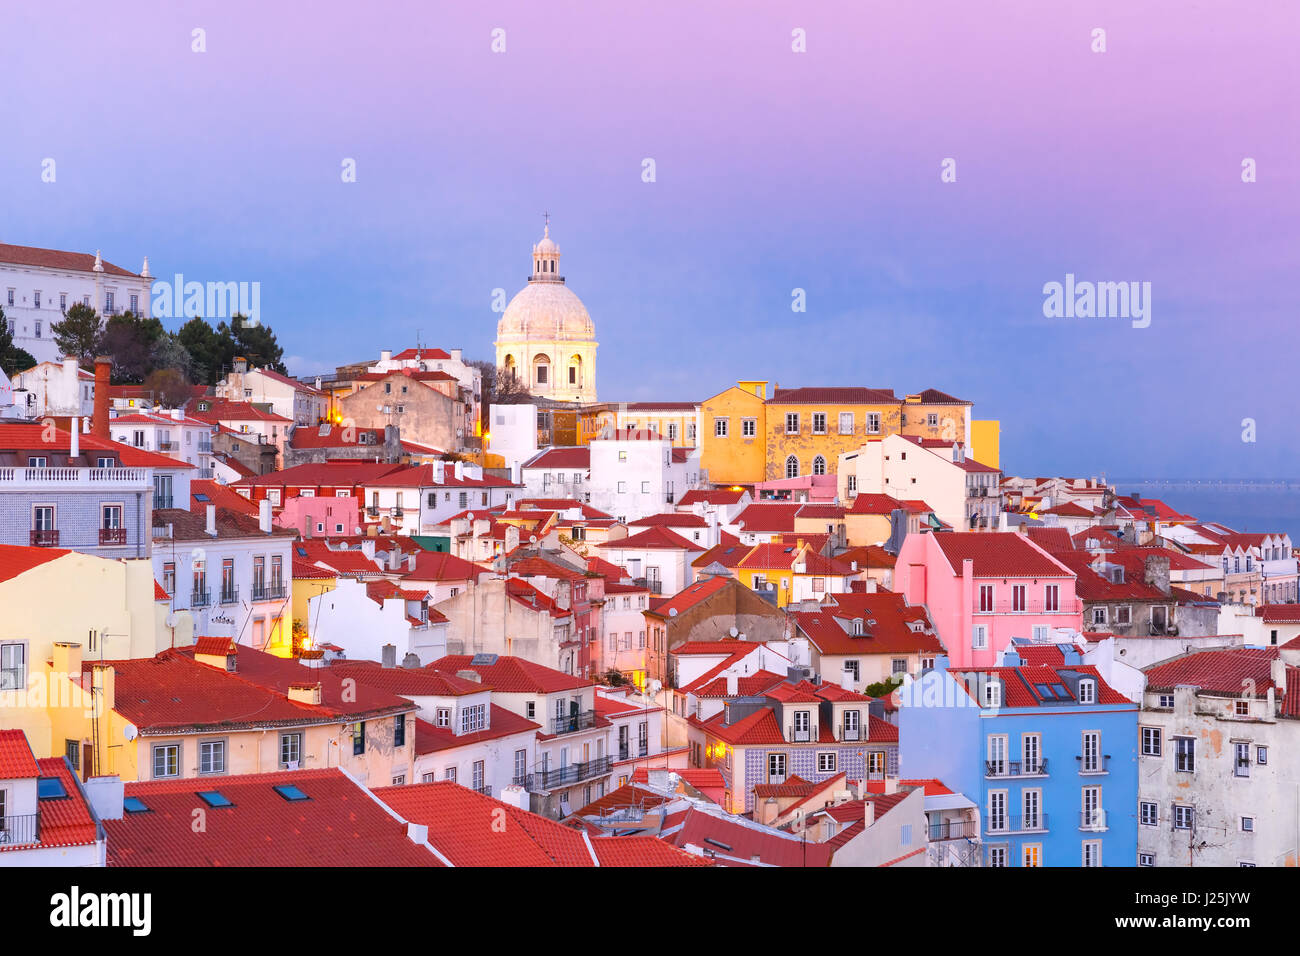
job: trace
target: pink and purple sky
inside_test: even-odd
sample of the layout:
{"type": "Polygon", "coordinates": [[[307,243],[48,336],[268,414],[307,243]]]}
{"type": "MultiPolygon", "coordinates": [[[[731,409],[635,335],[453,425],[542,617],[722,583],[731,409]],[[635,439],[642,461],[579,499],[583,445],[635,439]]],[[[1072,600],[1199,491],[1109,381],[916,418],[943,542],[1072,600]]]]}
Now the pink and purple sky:
{"type": "Polygon", "coordinates": [[[1300,11],[1282,2],[825,2],[512,2],[458,5],[317,3],[303,9],[234,0],[219,3],[49,3],[0,9],[3,62],[0,241],[94,252],[133,270],[147,254],[155,276],[261,282],[262,320],[275,329],[295,374],[312,373],[421,341],[490,358],[495,328],[492,289],[522,287],[547,208],[570,285],[590,309],[600,340],[598,383],[602,400],[699,400],[744,377],[795,385],[862,384],[910,392],[933,386],[976,402],[976,416],[1001,418],[1007,472],[1290,477],[1300,476],[1296,389],[1300,118],[1296,105],[1300,11]],[[1125,319],[1045,319],[1042,286],[1065,278],[1152,283],[1152,325],[1137,330],[1125,319]],[[939,182],[943,158],[957,159],[957,183],[939,182]],[[356,158],[357,183],[341,183],[342,158],[356,158]],[[1258,162],[1258,182],[1240,181],[1244,157],[1258,162]],[[791,289],[806,289],[807,312],[791,312],[791,289]],[[57,160],[57,183],[41,182],[41,161],[57,160]],[[493,28],[506,29],[506,53],[490,51],[493,28]],[[1241,441],[1243,418],[1257,420],[1257,442],[1241,441]],[[191,52],[193,28],[205,29],[207,53],[191,52]],[[641,182],[643,158],[656,160],[657,182],[641,182]],[[807,53],[791,52],[794,28],[806,30],[807,53]],[[1106,29],[1107,52],[1091,52],[1095,27],[1106,29]]]}

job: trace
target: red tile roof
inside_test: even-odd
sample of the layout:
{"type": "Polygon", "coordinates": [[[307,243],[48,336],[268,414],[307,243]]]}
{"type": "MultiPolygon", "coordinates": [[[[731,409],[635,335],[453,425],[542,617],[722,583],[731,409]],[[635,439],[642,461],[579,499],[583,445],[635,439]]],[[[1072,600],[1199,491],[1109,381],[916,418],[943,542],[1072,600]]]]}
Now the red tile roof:
{"type": "Polygon", "coordinates": [[[745,489],[724,488],[726,489],[700,490],[690,490],[678,502],[679,507],[689,507],[697,503],[717,505],[737,504],[745,493],[745,489]]]}
{"type": "Polygon", "coordinates": [[[195,410],[192,415],[198,420],[210,423],[229,421],[256,421],[281,424],[293,424],[293,420],[275,413],[256,408],[252,403],[240,401],[229,401],[221,399],[210,399],[207,410],[195,410]]]}
{"type": "MultiPolygon", "coordinates": [[[[1265,604],[1256,606],[1256,616],[1260,617],[1267,623],[1300,623],[1300,604],[1265,604]]],[[[1201,598],[1202,601],[1208,598],[1201,598]]]]}
{"type": "Polygon", "coordinates": [[[544,449],[528,461],[523,464],[522,468],[541,468],[586,470],[590,468],[590,446],[578,446],[576,447],[556,447],[544,449]]]}
{"type": "Polygon", "coordinates": [[[687,512],[673,512],[670,513],[651,515],[629,522],[627,527],[647,527],[651,526],[703,528],[708,527],[708,523],[702,516],[687,512]]]}
{"type": "Polygon", "coordinates": [[[495,704],[490,704],[489,726],[482,730],[458,735],[452,727],[440,727],[420,719],[416,720],[415,754],[419,755],[440,752],[519,734],[534,733],[541,729],[540,725],[495,704]]]}
{"type": "Polygon", "coordinates": [[[485,685],[500,693],[548,693],[594,686],[593,681],[572,675],[514,656],[499,656],[494,664],[472,664],[473,655],[448,655],[426,666],[431,669],[454,674],[463,670],[472,670],[480,674],[485,685]]]}
{"type": "Polygon", "coordinates": [[[695,581],[650,612],[659,617],[668,618],[687,611],[721,591],[731,583],[735,583],[733,578],[714,576],[695,581]]]}
{"type": "Polygon", "coordinates": [[[360,428],[326,424],[319,426],[300,425],[294,428],[290,437],[289,446],[295,449],[308,449],[359,446],[382,448],[384,443],[384,430],[380,428],[360,428]]]}
{"type": "Polygon", "coordinates": [[[338,769],[319,769],[125,784],[127,796],[142,800],[150,812],[124,813],[121,819],[106,821],[109,865],[175,867],[357,867],[440,866],[438,858],[409,839],[406,824],[392,816],[379,801],[338,769]],[[232,807],[211,807],[196,794],[215,789],[232,802],[232,807]],[[307,796],[306,800],[287,800],[275,790],[276,786],[296,786],[307,796]],[[204,831],[193,832],[194,810],[204,810],[204,831]]]}
{"type": "Polygon", "coordinates": [[[255,486],[313,488],[351,488],[355,486],[368,484],[402,467],[394,464],[357,461],[330,461],[315,463],[306,463],[278,471],[242,479],[233,484],[239,487],[251,487],[255,486]]]}
{"type": "Polygon", "coordinates": [[[68,549],[6,545],[0,545],[0,582],[10,580],[34,568],[71,553],[68,549]]]}
{"type": "Polygon", "coordinates": [[[40,776],[59,778],[68,797],[55,799],[41,799],[38,803],[40,811],[40,839],[42,847],[63,847],[93,845],[97,841],[98,833],[94,818],[66,761],[62,757],[41,759],[37,761],[40,776]]]}
{"type": "Polygon", "coordinates": [[[456,581],[477,580],[486,570],[449,552],[441,552],[420,550],[415,553],[415,566],[413,570],[406,572],[406,577],[422,581],[456,581]]]}
{"type": "Polygon", "coordinates": [[[40,772],[24,731],[14,729],[0,730],[0,779],[21,779],[37,777],[40,772]]]}
{"type": "Polygon", "coordinates": [[[454,462],[438,462],[409,466],[369,479],[364,483],[369,487],[396,487],[400,488],[415,487],[423,488],[435,486],[485,488],[497,487],[506,488],[517,487],[514,483],[506,479],[486,474],[482,477],[472,477],[466,472],[459,478],[455,477],[454,462]],[[442,481],[435,481],[435,474],[441,474],[442,481]]]}
{"type": "MultiPolygon", "coordinates": [[[[715,768],[666,768],[671,773],[676,775],[683,781],[696,789],[715,788],[725,787],[725,780],[719,770],[715,768]]],[[[639,766],[634,769],[631,779],[632,783],[648,784],[653,767],[639,766]]]]}
{"type": "Polygon", "coordinates": [[[755,503],[747,506],[735,519],[733,523],[747,533],[776,533],[793,532],[795,516],[804,505],[800,504],[772,503],[755,503]]]}
{"type": "Polygon", "coordinates": [[[914,396],[906,396],[909,400],[914,398],[918,399],[918,404],[932,405],[943,404],[972,405],[969,401],[963,400],[933,388],[928,388],[914,396]]]}
{"type": "Polygon", "coordinates": [[[599,543],[596,547],[609,550],[682,550],[690,552],[700,553],[706,550],[664,527],[652,527],[624,538],[599,543]]]}
{"type": "MultiPolygon", "coordinates": [[[[0,244],[0,262],[31,267],[86,273],[91,273],[94,267],[96,256],[88,253],[79,253],[9,244],[0,244]]],[[[141,278],[137,274],[100,258],[104,274],[125,277],[141,278]]]]}
{"type": "Polygon", "coordinates": [[[419,347],[421,348],[408,348],[392,356],[392,359],[397,361],[422,360],[451,360],[451,354],[439,348],[419,347]]]}
{"type": "Polygon", "coordinates": [[[1277,647],[1262,648],[1231,648],[1203,651],[1145,668],[1148,689],[1171,689],[1179,685],[1193,685],[1207,691],[1240,696],[1246,686],[1243,681],[1253,681],[1254,693],[1261,696],[1274,687],[1271,674],[1271,663],[1280,655],[1277,647]]]}
{"type": "Polygon", "coordinates": [[[205,515],[207,504],[214,504],[219,509],[236,512],[255,517],[259,515],[259,505],[230,488],[213,480],[192,480],[190,484],[190,493],[189,510],[205,515]],[[206,496],[206,501],[198,500],[199,495],[206,496]]]}
{"type": "Polygon", "coordinates": [[[1036,685],[1064,686],[1069,694],[1069,685],[1057,671],[1068,671],[1086,674],[1095,679],[1097,684],[1097,702],[1101,704],[1133,704],[1127,698],[1107,684],[1093,665],[1071,665],[1059,667],[1051,665],[990,668],[974,668],[950,671],[962,683],[962,675],[986,674],[999,677],[1003,685],[1003,707],[1055,706],[1058,702],[1053,698],[1041,698],[1036,685]]]}
{"type": "Polygon", "coordinates": [[[704,568],[714,563],[718,563],[727,568],[735,568],[750,550],[752,546],[742,544],[739,538],[721,530],[719,543],[706,551],[699,557],[692,561],[692,567],[699,568],[704,568]]]}
{"type": "Polygon", "coordinates": [[[893,592],[880,591],[872,594],[862,593],[837,594],[830,596],[820,610],[813,612],[788,612],[795,625],[819,650],[822,655],[943,653],[943,646],[934,634],[924,607],[908,605],[903,595],[893,592]],[[859,617],[863,622],[863,635],[852,635],[852,622],[859,617]],[[920,622],[922,631],[914,631],[910,625],[920,622]]]}
{"type": "Polygon", "coordinates": [[[696,846],[705,851],[705,858],[720,865],[746,865],[752,861],[774,866],[793,867],[824,867],[830,864],[834,849],[824,844],[814,843],[784,832],[728,818],[692,807],[683,813],[670,816],[665,822],[663,839],[677,847],[696,846]]]}
{"type": "Polygon", "coordinates": [[[768,404],[814,404],[837,405],[868,404],[872,405],[898,403],[899,399],[894,394],[892,389],[861,387],[803,387],[805,388],[775,389],[768,404]]]}
{"type": "Polygon", "coordinates": [[[956,576],[961,575],[963,559],[973,559],[973,574],[978,577],[1072,577],[1071,572],[1032,544],[1025,536],[1016,533],[951,532],[933,535],[933,539],[945,555],[956,576]]]}
{"type": "MultiPolygon", "coordinates": [[[[80,434],[79,441],[82,456],[90,460],[94,458],[94,452],[111,452],[115,454],[122,467],[136,467],[168,470],[195,469],[195,465],[152,452],[90,434],[80,434]]],[[[71,436],[67,431],[55,428],[47,441],[45,426],[39,422],[20,423],[0,423],[0,451],[29,451],[47,454],[52,450],[61,451],[68,450],[71,436]]]]}
{"type": "Polygon", "coordinates": [[[671,653],[677,655],[706,655],[729,656],[735,653],[760,646],[761,642],[753,641],[743,641],[738,638],[732,638],[719,641],[689,641],[672,648],[671,653]]]}

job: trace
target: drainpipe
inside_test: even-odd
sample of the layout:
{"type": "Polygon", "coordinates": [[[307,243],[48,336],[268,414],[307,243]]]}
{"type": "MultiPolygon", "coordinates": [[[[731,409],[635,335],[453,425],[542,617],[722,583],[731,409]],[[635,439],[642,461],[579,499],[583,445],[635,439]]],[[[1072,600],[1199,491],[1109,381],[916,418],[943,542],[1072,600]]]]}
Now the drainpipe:
{"type": "Polygon", "coordinates": [[[144,557],[141,553],[143,540],[144,531],[142,523],[142,492],[136,492],[136,508],[137,518],[136,523],[137,531],[136,558],[144,557]]]}

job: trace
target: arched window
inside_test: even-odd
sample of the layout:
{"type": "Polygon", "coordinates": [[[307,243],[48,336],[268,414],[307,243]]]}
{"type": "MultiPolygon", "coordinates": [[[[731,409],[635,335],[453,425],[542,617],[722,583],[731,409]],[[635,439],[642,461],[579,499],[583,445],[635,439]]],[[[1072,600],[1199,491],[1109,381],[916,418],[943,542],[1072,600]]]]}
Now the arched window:
{"type": "Polygon", "coordinates": [[[819,455],[814,458],[813,465],[813,474],[818,476],[825,475],[826,471],[826,463],[824,457],[819,455]]]}
{"type": "Polygon", "coordinates": [[[786,459],[785,468],[785,473],[787,478],[797,478],[799,475],[799,463],[796,456],[792,455],[786,459]]]}

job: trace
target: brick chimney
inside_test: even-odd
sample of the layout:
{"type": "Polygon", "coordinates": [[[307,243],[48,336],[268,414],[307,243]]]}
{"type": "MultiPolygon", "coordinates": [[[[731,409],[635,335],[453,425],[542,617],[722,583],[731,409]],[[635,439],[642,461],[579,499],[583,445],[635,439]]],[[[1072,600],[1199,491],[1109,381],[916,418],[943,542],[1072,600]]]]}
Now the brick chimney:
{"type": "Polygon", "coordinates": [[[112,359],[107,356],[100,356],[95,359],[95,387],[91,433],[106,440],[110,439],[109,420],[109,410],[110,398],[109,394],[112,359]]]}

